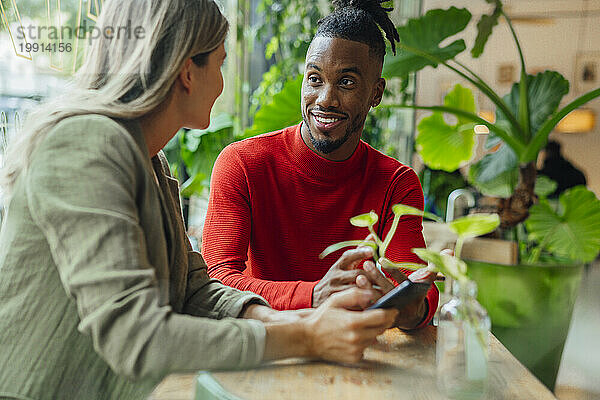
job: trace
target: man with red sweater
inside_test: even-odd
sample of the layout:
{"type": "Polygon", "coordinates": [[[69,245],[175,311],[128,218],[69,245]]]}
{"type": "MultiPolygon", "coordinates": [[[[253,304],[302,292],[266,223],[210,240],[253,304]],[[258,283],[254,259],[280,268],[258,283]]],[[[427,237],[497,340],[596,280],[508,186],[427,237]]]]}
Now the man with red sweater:
{"type": "MultiPolygon", "coordinates": [[[[336,262],[337,252],[321,260],[318,256],[326,246],[337,242],[365,238],[365,230],[351,225],[348,221],[352,216],[374,210],[381,218],[376,228],[380,237],[385,237],[394,217],[390,206],[399,203],[423,209],[423,195],[418,178],[412,169],[374,149],[360,139],[367,112],[380,103],[386,83],[381,76],[385,46],[378,24],[384,30],[393,48],[398,33],[377,0],[364,0],[364,9],[358,8],[360,1],[352,0],[353,6],[341,6],[322,21],[307,53],[301,103],[303,120],[301,124],[234,143],[222,151],[213,169],[208,211],[203,232],[202,252],[210,275],[228,285],[260,294],[277,310],[316,307],[330,295],[353,286],[368,287],[375,285],[384,294],[394,286],[367,260],[360,269],[360,262],[373,256],[370,247],[346,251],[336,262]],[[375,5],[381,12],[373,12],[375,5]]],[[[422,262],[410,249],[424,246],[421,217],[402,217],[386,255],[393,262],[422,262]]],[[[428,324],[437,307],[438,293],[433,283],[426,297],[417,300],[401,312],[396,324],[403,329],[414,329],[428,324]]],[[[419,271],[409,279],[433,282],[434,274],[419,271]]],[[[407,276],[397,271],[387,271],[398,283],[407,276]]]]}

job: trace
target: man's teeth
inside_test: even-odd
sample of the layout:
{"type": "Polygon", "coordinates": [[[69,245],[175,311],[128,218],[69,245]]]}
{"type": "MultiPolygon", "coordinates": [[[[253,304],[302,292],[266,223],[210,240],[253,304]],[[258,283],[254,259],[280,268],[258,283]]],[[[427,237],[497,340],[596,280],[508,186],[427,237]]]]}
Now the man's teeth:
{"type": "Polygon", "coordinates": [[[316,120],[321,123],[323,124],[327,124],[335,122],[339,120],[339,118],[329,118],[317,116],[313,114],[316,120]]]}

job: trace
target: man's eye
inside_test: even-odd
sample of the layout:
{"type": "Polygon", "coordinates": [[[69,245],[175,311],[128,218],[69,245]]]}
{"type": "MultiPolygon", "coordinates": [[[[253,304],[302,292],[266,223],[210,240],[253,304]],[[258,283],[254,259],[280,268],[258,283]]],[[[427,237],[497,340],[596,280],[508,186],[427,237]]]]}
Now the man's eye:
{"type": "Polygon", "coordinates": [[[348,86],[354,84],[354,81],[348,78],[344,78],[339,82],[344,86],[348,86]]]}
{"type": "Polygon", "coordinates": [[[320,83],[320,81],[319,77],[315,76],[309,76],[308,79],[309,82],[312,83],[320,83]]]}

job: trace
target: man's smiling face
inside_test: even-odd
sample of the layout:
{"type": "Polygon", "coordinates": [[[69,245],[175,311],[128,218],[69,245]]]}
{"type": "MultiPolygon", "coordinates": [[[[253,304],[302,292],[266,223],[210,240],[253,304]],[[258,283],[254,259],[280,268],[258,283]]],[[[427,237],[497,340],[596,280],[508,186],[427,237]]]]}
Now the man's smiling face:
{"type": "Polygon", "coordinates": [[[319,154],[331,160],[342,160],[350,157],[357,146],[367,114],[371,107],[380,103],[386,81],[381,78],[381,64],[369,54],[369,45],[340,38],[318,37],[314,39],[307,52],[304,79],[302,89],[302,136],[306,144],[319,154]]]}

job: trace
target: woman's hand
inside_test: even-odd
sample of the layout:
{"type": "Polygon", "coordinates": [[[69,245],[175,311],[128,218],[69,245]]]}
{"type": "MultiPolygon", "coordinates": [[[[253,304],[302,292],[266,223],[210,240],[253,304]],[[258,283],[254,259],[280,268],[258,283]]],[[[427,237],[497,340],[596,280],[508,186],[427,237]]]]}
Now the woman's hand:
{"type": "Polygon", "coordinates": [[[308,354],[327,360],[349,363],[359,362],[362,358],[365,348],[374,343],[377,336],[393,325],[397,315],[397,310],[380,310],[354,311],[366,308],[373,303],[374,299],[378,298],[379,294],[371,290],[354,288],[330,296],[327,301],[306,319],[308,354]]]}
{"type": "Polygon", "coordinates": [[[292,310],[278,311],[266,306],[257,304],[248,305],[242,314],[242,318],[259,320],[263,322],[282,323],[290,323],[299,321],[302,319],[307,317],[313,313],[314,309],[304,309],[292,310]]]}
{"type": "Polygon", "coordinates": [[[377,336],[393,325],[398,313],[396,309],[386,310],[375,310],[361,311],[373,303],[379,296],[378,291],[353,288],[332,295],[319,307],[311,312],[307,312],[300,320],[292,323],[266,323],[267,337],[264,359],[269,360],[290,357],[305,357],[316,358],[345,363],[353,363],[361,360],[366,347],[374,343],[377,336]]]}

